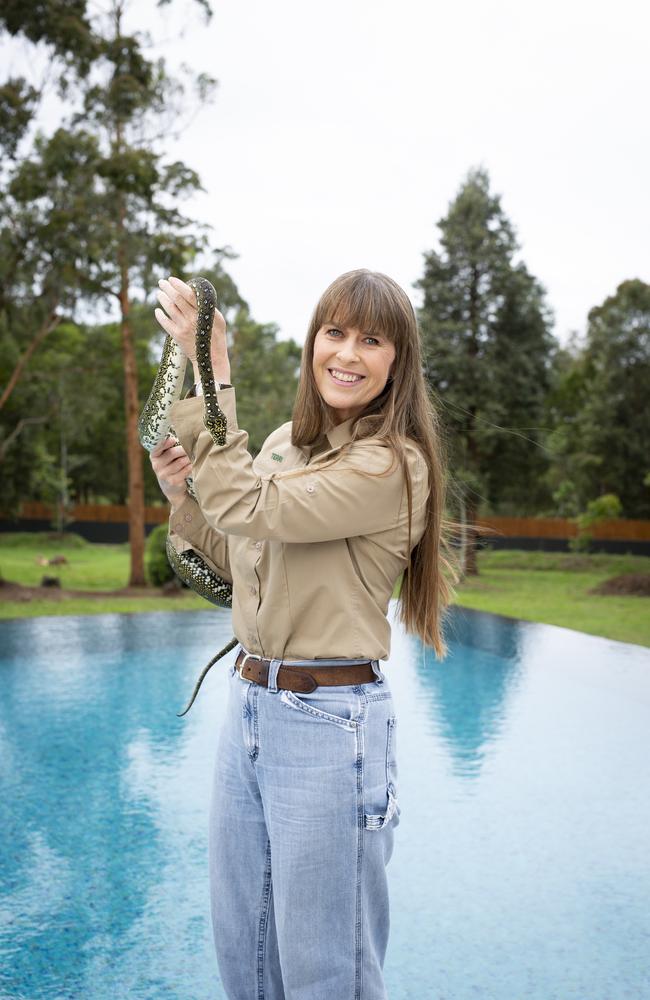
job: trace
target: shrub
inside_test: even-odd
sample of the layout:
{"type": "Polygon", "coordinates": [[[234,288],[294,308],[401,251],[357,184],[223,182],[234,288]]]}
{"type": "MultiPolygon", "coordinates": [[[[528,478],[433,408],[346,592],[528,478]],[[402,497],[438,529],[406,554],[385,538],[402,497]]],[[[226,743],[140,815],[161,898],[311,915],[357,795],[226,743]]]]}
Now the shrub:
{"type": "Polygon", "coordinates": [[[622,510],[621,501],[615,493],[604,494],[588,503],[586,511],[574,518],[578,531],[577,535],[568,542],[570,550],[576,552],[584,552],[589,551],[592,535],[591,530],[592,526],[607,520],[620,517],[622,510]]]}
{"type": "Polygon", "coordinates": [[[169,563],[166,553],[166,542],[169,526],[165,523],[155,527],[147,537],[145,548],[145,573],[148,583],[154,586],[162,586],[173,579],[175,575],[169,563]]]}

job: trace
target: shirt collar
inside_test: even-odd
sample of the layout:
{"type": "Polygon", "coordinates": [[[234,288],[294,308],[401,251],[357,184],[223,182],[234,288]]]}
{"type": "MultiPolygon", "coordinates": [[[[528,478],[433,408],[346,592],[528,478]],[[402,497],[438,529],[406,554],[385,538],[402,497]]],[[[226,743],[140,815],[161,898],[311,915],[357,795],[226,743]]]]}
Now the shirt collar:
{"type": "Polygon", "coordinates": [[[307,446],[304,449],[311,455],[341,447],[352,439],[351,429],[354,417],[349,419],[328,429],[327,431],[320,434],[311,445],[307,446]]]}
{"type": "Polygon", "coordinates": [[[354,418],[349,419],[331,428],[326,432],[326,436],[331,448],[339,448],[344,444],[352,440],[352,435],[351,430],[354,418]]]}

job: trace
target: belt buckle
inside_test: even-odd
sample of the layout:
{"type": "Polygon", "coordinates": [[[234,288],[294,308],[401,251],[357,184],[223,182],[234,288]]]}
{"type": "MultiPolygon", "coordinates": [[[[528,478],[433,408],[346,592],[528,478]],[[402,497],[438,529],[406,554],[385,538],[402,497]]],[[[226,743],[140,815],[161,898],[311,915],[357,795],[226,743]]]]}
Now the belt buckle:
{"type": "Polygon", "coordinates": [[[242,680],[246,680],[248,679],[242,676],[242,671],[246,663],[247,659],[251,658],[260,660],[260,661],[264,658],[257,654],[253,654],[246,652],[241,664],[236,667],[237,672],[242,680]]]}

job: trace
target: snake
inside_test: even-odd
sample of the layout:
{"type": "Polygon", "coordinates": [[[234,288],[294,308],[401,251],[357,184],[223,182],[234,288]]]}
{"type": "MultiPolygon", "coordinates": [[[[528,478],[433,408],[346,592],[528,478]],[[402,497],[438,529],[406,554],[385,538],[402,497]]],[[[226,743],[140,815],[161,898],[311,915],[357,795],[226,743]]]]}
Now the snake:
{"type": "MultiPolygon", "coordinates": [[[[171,424],[170,412],[173,405],[180,398],[186,371],[188,357],[168,333],[163,345],[161,358],[150,394],[138,421],[138,435],[141,444],[149,453],[169,436],[179,445],[179,440],[171,424]]],[[[203,422],[216,446],[226,445],[227,419],[218,401],[210,353],[213,317],[217,306],[217,295],[213,285],[205,277],[195,277],[188,282],[196,297],[197,313],[195,336],[195,350],[204,403],[203,422]]],[[[191,589],[212,604],[222,608],[232,608],[232,584],[220,577],[210,565],[193,549],[178,554],[167,534],[166,552],[169,563],[177,577],[191,589]]],[[[235,636],[207,665],[199,676],[188,705],[178,716],[183,717],[192,706],[204,679],[211,667],[239,643],[235,636]]],[[[198,502],[191,476],[186,478],[186,485],[189,495],[198,502]]]]}

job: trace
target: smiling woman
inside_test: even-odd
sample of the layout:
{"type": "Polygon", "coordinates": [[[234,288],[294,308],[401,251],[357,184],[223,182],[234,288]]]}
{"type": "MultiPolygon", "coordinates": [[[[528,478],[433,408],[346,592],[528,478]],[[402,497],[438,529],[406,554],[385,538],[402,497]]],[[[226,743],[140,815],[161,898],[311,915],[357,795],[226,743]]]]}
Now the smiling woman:
{"type": "MultiPolygon", "coordinates": [[[[171,421],[180,444],[151,455],[154,469],[173,504],[168,536],[177,553],[193,550],[232,585],[233,630],[239,644],[230,675],[229,703],[219,742],[210,820],[210,866],[213,927],[221,977],[230,1000],[262,996],[270,1000],[385,999],[383,968],[389,923],[387,871],[400,814],[397,783],[397,721],[391,690],[379,665],[390,653],[389,601],[401,574],[401,621],[442,656],[446,653],[440,625],[455,578],[444,552],[448,526],[443,523],[444,459],[436,414],[423,379],[419,334],[413,307],[403,290],[386,275],[360,270],[340,276],[325,292],[314,310],[305,345],[293,420],[272,432],[254,459],[247,450],[248,434],[238,426],[234,385],[215,390],[226,427],[224,441],[208,433],[202,398],[180,400],[171,407],[171,421]],[[191,475],[196,499],[184,493],[186,476],[191,475]]],[[[160,324],[192,356],[195,309],[191,287],[172,279],[160,288],[160,324]]],[[[230,381],[224,318],[216,314],[211,352],[215,378],[230,381]]]]}
{"type": "Polygon", "coordinates": [[[352,327],[338,328],[331,323],[326,323],[317,332],[314,343],[313,370],[318,390],[325,403],[331,408],[333,420],[338,424],[361,413],[365,405],[382,392],[391,376],[390,371],[395,358],[395,348],[386,335],[377,335],[352,327]]]}

